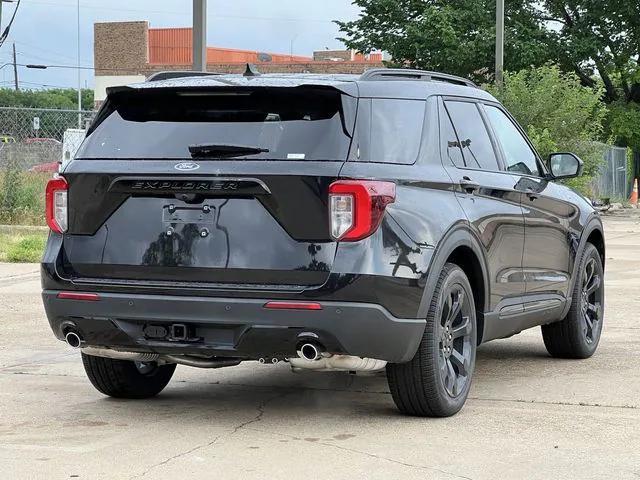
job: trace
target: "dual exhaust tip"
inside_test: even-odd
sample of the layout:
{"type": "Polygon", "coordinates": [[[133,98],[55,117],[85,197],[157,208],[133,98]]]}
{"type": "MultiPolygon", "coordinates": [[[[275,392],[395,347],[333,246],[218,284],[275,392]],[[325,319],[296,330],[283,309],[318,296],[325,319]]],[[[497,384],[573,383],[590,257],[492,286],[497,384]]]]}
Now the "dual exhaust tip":
{"type": "MultiPolygon", "coordinates": [[[[297,349],[297,353],[299,358],[307,361],[313,362],[318,361],[323,358],[325,350],[322,346],[312,343],[305,343],[300,345],[297,349]]],[[[279,363],[278,358],[271,358],[263,357],[259,359],[259,364],[265,364],[270,363],[275,364],[279,363]]]]}
{"type": "Polygon", "coordinates": [[[77,349],[81,347],[83,341],[80,335],[76,332],[72,330],[68,331],[65,335],[65,340],[67,344],[73,348],[77,349]]]}
{"type": "Polygon", "coordinates": [[[304,343],[299,347],[298,351],[298,355],[302,358],[309,361],[317,361],[321,359],[325,350],[324,348],[316,344],[312,343],[304,343]]]}
{"type": "MultiPolygon", "coordinates": [[[[298,350],[298,355],[302,358],[309,361],[317,361],[321,359],[324,352],[324,348],[313,343],[303,343],[298,350]]],[[[73,330],[69,330],[65,335],[65,340],[67,344],[73,348],[77,349],[81,347],[83,343],[83,340],[79,333],[73,330]]],[[[266,359],[261,358],[259,363],[266,363],[266,359]]],[[[272,359],[272,363],[277,363],[277,359],[272,359]]]]}

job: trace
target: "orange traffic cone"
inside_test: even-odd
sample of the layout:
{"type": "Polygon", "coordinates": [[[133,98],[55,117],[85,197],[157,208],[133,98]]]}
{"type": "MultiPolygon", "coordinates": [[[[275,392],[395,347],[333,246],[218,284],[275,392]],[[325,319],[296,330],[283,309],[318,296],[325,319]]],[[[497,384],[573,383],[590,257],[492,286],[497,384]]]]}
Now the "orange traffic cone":
{"type": "Polygon", "coordinates": [[[634,185],[632,193],[629,202],[633,205],[638,205],[638,182],[637,177],[634,181],[634,185]]]}

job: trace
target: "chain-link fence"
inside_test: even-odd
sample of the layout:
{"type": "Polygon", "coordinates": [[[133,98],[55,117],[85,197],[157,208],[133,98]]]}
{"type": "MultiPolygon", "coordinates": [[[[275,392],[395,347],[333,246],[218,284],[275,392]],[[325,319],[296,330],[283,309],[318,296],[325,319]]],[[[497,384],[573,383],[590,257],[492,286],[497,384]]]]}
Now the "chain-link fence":
{"type": "Polygon", "coordinates": [[[616,147],[609,147],[605,153],[603,163],[597,181],[598,194],[600,198],[608,198],[618,200],[623,200],[628,198],[629,194],[629,185],[632,172],[628,172],[627,149],[616,147]]]}
{"type": "Polygon", "coordinates": [[[0,223],[42,224],[44,220],[44,188],[48,179],[57,171],[60,163],[72,159],[84,138],[85,130],[94,118],[96,112],[90,111],[0,107],[0,223]]]}
{"type": "Polygon", "coordinates": [[[9,160],[9,151],[16,158],[12,159],[24,170],[33,169],[37,171],[42,170],[48,171],[54,168],[53,164],[73,157],[84,136],[84,131],[93,119],[95,112],[88,111],[25,108],[0,107],[0,168],[5,169],[9,160]]]}

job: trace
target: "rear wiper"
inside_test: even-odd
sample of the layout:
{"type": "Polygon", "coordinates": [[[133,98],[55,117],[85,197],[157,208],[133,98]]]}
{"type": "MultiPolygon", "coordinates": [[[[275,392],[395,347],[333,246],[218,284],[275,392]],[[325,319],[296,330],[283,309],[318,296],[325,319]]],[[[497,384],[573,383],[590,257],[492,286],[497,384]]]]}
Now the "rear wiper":
{"type": "Polygon", "coordinates": [[[220,157],[225,158],[229,158],[247,155],[254,155],[262,153],[268,153],[269,149],[258,147],[236,145],[214,144],[197,144],[189,146],[189,150],[193,158],[220,157]]]}

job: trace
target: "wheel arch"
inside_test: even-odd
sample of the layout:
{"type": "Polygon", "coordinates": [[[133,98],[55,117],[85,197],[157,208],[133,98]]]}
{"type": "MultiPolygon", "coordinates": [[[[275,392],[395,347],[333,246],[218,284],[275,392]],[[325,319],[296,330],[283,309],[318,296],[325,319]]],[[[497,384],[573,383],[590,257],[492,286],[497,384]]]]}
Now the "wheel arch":
{"type": "Polygon", "coordinates": [[[598,251],[602,260],[603,268],[605,264],[605,254],[606,250],[603,225],[599,216],[592,216],[586,225],[583,231],[575,254],[574,261],[571,271],[571,276],[566,305],[561,318],[564,318],[567,314],[573,301],[572,296],[579,273],[580,261],[587,244],[590,243],[594,245],[598,251]]]}
{"type": "Polygon", "coordinates": [[[426,318],[428,310],[432,302],[438,279],[438,274],[446,263],[454,263],[463,270],[470,282],[474,295],[478,332],[478,345],[482,342],[484,326],[484,314],[489,304],[490,292],[488,273],[485,256],[479,242],[470,230],[460,225],[446,234],[437,247],[429,267],[427,280],[418,312],[419,318],[426,318]]]}
{"type": "Polygon", "coordinates": [[[598,251],[600,255],[602,262],[604,268],[606,262],[605,254],[606,250],[603,230],[601,227],[595,226],[589,233],[585,244],[590,243],[594,245],[598,251]]]}

